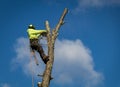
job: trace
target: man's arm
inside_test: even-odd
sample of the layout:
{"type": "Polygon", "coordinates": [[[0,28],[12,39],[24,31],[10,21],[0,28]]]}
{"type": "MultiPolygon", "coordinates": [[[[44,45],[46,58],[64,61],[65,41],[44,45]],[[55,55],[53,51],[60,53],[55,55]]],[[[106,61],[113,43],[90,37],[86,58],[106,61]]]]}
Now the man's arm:
{"type": "Polygon", "coordinates": [[[47,31],[45,30],[35,30],[31,29],[29,32],[32,34],[38,34],[47,33],[47,31]]]}

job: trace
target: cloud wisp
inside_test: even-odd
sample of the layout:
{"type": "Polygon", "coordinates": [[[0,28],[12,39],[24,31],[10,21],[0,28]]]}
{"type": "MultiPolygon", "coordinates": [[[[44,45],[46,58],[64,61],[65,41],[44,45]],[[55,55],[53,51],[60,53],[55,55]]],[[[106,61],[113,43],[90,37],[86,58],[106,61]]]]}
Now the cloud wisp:
{"type": "Polygon", "coordinates": [[[4,84],[0,84],[0,87],[12,87],[7,83],[2,83],[4,84]]]}
{"type": "Polygon", "coordinates": [[[120,0],[78,0],[78,4],[74,10],[75,13],[85,10],[91,8],[99,8],[107,6],[119,6],[120,4],[120,0]]]}
{"type": "Polygon", "coordinates": [[[101,73],[94,70],[94,65],[93,58],[92,58],[90,49],[89,49],[86,47],[84,45],[81,41],[81,40],[77,39],[79,40],[72,41],[68,40],[61,40],[63,41],[57,40],[56,42],[55,53],[55,57],[56,57],[54,66],[55,70],[54,68],[54,74],[59,78],[55,81],[62,83],[70,83],[79,82],[75,84],[82,85],[85,87],[90,87],[98,85],[103,79],[103,75],[101,73]]]}
{"type": "MultiPolygon", "coordinates": [[[[58,40],[56,41],[55,50],[55,58],[53,70],[53,75],[55,78],[54,83],[59,85],[60,84],[68,84],[83,85],[85,87],[94,87],[102,82],[103,78],[103,75],[99,72],[97,72],[94,68],[94,63],[93,58],[92,58],[90,49],[86,48],[80,39],[74,41],[70,40],[58,40]]],[[[44,69],[44,64],[43,64],[40,59],[39,62],[41,62],[40,65],[41,68],[38,68],[35,64],[33,60],[32,62],[29,60],[30,56],[29,50],[28,45],[29,47],[28,39],[24,38],[19,38],[16,43],[15,46],[16,56],[12,61],[13,64],[17,63],[21,68],[22,66],[23,72],[27,75],[31,75],[30,70],[31,72],[31,63],[35,74],[42,73],[44,69]]],[[[37,54],[38,55],[37,58],[40,56],[37,54]]]]}

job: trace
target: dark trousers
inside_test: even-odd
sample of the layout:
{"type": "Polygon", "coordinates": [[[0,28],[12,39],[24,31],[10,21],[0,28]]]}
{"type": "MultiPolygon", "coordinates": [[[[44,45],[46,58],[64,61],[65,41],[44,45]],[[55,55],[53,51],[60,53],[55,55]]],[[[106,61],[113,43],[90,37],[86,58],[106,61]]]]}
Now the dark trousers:
{"type": "Polygon", "coordinates": [[[36,50],[40,55],[40,56],[44,62],[45,56],[46,56],[42,47],[39,43],[38,39],[30,39],[30,48],[31,46],[32,50],[36,50]]]}

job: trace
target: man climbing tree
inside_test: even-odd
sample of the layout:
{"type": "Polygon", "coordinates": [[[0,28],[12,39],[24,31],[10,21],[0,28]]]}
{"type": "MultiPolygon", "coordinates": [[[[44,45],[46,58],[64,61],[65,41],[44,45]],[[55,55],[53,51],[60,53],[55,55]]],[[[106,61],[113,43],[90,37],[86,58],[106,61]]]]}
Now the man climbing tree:
{"type": "Polygon", "coordinates": [[[58,22],[58,23],[54,29],[52,29],[52,32],[49,25],[49,22],[47,21],[45,22],[46,28],[46,30],[36,30],[34,26],[32,24],[28,26],[28,30],[27,30],[30,41],[30,46],[33,53],[35,49],[38,53],[39,52],[40,55],[43,61],[46,65],[44,72],[42,75],[38,75],[42,77],[42,82],[38,82],[38,87],[49,87],[50,82],[53,78],[52,76],[51,78],[53,64],[54,60],[54,49],[55,41],[58,35],[58,32],[61,26],[65,23],[64,20],[66,13],[67,15],[68,10],[69,9],[65,8],[58,22]],[[44,51],[41,45],[42,44],[37,43],[39,42],[39,38],[41,35],[46,36],[47,39],[48,53],[49,56],[45,55],[44,51]]]}
{"type": "Polygon", "coordinates": [[[47,55],[45,54],[43,49],[41,45],[40,43],[39,45],[39,37],[42,36],[46,36],[47,34],[47,30],[36,30],[34,26],[33,26],[31,23],[28,27],[27,31],[30,42],[30,48],[32,53],[34,53],[34,51],[37,51],[40,55],[40,56],[45,64],[49,61],[49,59],[47,55]]]}

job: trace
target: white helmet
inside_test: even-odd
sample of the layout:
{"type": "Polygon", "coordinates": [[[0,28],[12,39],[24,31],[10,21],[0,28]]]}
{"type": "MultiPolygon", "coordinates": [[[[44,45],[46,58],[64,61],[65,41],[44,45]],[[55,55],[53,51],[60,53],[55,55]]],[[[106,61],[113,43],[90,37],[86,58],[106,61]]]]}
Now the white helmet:
{"type": "Polygon", "coordinates": [[[27,27],[30,28],[35,29],[35,27],[31,24],[27,27]]]}

